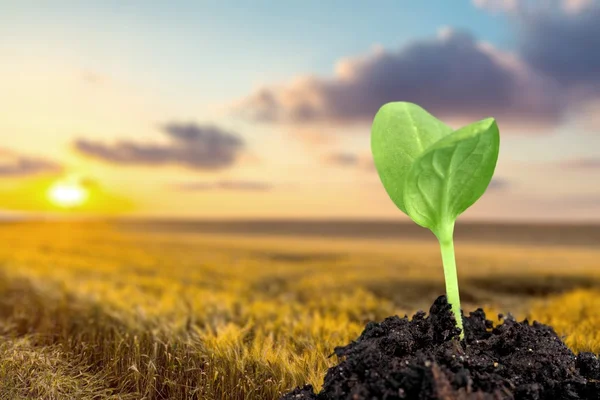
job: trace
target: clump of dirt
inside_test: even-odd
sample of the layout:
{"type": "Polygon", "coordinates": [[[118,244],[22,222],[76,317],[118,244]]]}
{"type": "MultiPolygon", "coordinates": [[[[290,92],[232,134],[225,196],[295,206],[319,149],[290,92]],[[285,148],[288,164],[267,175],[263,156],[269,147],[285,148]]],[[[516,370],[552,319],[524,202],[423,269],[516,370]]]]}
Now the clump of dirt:
{"type": "Polygon", "coordinates": [[[445,296],[440,296],[431,307],[429,315],[421,311],[416,313],[411,320],[397,316],[389,317],[380,323],[370,322],[357,340],[346,346],[336,348],[335,353],[342,361],[326,373],[322,391],[316,395],[309,384],[283,396],[283,400],[321,400],[400,399],[431,400],[435,399],[454,400],[497,400],[501,399],[534,400],[600,399],[600,360],[593,353],[581,353],[577,356],[564,344],[551,327],[536,322],[530,323],[526,320],[518,323],[514,318],[499,316],[503,322],[494,328],[481,308],[464,318],[465,340],[459,341],[460,330],[455,326],[455,320],[445,296]]]}

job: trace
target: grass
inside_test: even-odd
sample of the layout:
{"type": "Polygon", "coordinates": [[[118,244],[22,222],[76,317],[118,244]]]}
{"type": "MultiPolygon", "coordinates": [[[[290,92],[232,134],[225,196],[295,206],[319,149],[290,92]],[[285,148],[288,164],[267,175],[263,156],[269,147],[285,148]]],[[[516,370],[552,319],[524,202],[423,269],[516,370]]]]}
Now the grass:
{"type": "MultiPolygon", "coordinates": [[[[309,383],[319,386],[328,367],[337,362],[331,354],[335,346],[346,344],[359,334],[367,321],[424,309],[444,290],[439,250],[434,238],[429,242],[278,238],[227,237],[117,231],[108,224],[14,224],[0,226],[0,399],[275,399],[294,386],[309,383]]],[[[574,350],[600,352],[599,315],[600,272],[594,272],[600,252],[589,248],[546,248],[456,243],[463,307],[468,311],[485,304],[486,309],[502,311],[552,324],[574,350]]]]}

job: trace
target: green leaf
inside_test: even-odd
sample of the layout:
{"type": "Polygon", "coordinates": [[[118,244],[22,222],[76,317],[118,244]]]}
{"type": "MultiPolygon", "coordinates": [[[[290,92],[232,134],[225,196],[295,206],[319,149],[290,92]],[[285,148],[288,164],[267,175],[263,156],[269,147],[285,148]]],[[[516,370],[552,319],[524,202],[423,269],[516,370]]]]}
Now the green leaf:
{"type": "Polygon", "coordinates": [[[499,152],[499,131],[494,118],[488,118],[462,128],[446,136],[434,144],[414,161],[405,179],[404,200],[408,214],[417,224],[430,229],[442,240],[441,235],[447,240],[451,232],[445,232],[452,228],[457,217],[479,199],[488,187],[494,173],[499,152]]]}
{"type": "Polygon", "coordinates": [[[372,127],[371,146],[375,165],[383,185],[389,196],[399,209],[407,214],[407,209],[405,204],[404,187],[407,175],[414,161],[431,146],[442,138],[451,133],[452,129],[443,123],[416,104],[405,102],[391,102],[382,106],[375,116],[372,127]]]}

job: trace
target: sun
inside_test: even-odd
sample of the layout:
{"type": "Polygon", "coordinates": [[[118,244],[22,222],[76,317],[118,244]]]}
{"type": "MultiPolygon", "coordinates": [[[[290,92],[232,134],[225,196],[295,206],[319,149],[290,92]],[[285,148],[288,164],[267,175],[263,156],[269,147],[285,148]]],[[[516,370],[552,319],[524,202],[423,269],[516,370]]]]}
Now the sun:
{"type": "Polygon", "coordinates": [[[55,205],[64,208],[72,208],[80,206],[85,203],[89,195],[87,190],[79,184],[75,182],[58,181],[50,189],[48,193],[49,200],[55,205]]]}

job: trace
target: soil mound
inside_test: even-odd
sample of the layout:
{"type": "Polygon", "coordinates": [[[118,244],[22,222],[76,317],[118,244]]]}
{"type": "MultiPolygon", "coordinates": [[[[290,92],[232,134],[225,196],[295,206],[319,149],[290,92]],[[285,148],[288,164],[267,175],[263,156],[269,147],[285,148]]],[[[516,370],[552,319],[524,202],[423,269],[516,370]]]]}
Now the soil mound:
{"type": "Polygon", "coordinates": [[[592,353],[575,354],[564,344],[551,327],[535,322],[518,322],[511,317],[498,316],[504,321],[495,328],[481,308],[464,318],[465,340],[459,341],[460,330],[455,327],[455,320],[445,296],[440,296],[431,307],[429,316],[420,310],[411,320],[397,316],[389,317],[380,323],[370,322],[358,339],[347,346],[335,348],[335,353],[342,361],[326,373],[322,391],[316,395],[310,385],[296,389],[284,396],[282,400],[352,400],[369,399],[462,400],[467,399],[490,400],[507,399],[526,400],[600,399],[600,360],[592,353]]]}

